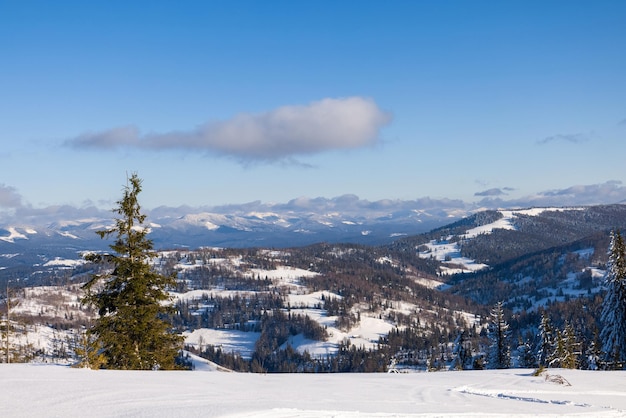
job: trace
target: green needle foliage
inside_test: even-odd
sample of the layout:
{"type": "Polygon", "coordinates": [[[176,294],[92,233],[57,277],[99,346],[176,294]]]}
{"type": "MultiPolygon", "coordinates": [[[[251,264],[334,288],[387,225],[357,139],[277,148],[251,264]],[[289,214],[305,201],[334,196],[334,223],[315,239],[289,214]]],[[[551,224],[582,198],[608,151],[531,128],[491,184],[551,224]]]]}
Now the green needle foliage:
{"type": "Polygon", "coordinates": [[[84,287],[86,294],[83,302],[92,305],[97,309],[99,316],[94,325],[88,331],[88,336],[95,337],[98,354],[104,361],[95,363],[107,369],[126,369],[143,370],[176,368],[175,359],[182,345],[182,337],[171,333],[169,324],[163,319],[171,309],[171,304],[166,303],[170,298],[166,289],[176,286],[175,276],[163,276],[154,271],[148,262],[155,256],[152,241],[147,238],[148,229],[143,226],[146,216],[141,213],[137,197],[141,190],[141,180],[133,173],[124,190],[124,197],[116,203],[120,206],[114,210],[120,217],[116,219],[114,227],[96,232],[104,239],[112,235],[116,237],[114,244],[110,245],[115,254],[105,256],[94,254],[85,257],[90,261],[101,263],[111,263],[113,268],[112,272],[100,275],[94,275],[84,287]]]}
{"type": "Polygon", "coordinates": [[[611,369],[623,369],[626,364],[626,247],[620,231],[612,231],[609,249],[607,267],[605,277],[607,291],[604,297],[601,318],[603,326],[600,336],[604,343],[603,350],[606,356],[607,367],[611,369]]]}

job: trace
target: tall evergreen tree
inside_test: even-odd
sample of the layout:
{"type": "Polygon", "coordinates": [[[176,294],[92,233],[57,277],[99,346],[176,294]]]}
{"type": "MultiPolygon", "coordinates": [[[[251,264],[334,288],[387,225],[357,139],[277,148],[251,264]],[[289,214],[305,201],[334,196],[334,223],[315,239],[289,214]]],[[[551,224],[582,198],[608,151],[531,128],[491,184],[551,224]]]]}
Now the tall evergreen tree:
{"type": "Polygon", "coordinates": [[[554,349],[549,358],[549,367],[559,368],[562,367],[562,363],[565,356],[565,340],[561,331],[557,330],[555,335],[554,344],[554,349]]]}
{"type": "Polygon", "coordinates": [[[570,368],[578,368],[580,365],[580,358],[582,354],[581,350],[582,346],[580,339],[572,325],[567,322],[564,331],[565,344],[566,350],[566,355],[565,359],[563,363],[563,367],[570,368]]]}
{"type": "Polygon", "coordinates": [[[612,368],[622,368],[626,362],[626,256],[624,242],[619,231],[612,231],[608,255],[609,256],[605,278],[607,289],[603,302],[603,307],[601,317],[601,322],[603,326],[600,336],[603,343],[603,350],[606,356],[607,365],[612,368]]]}
{"type": "Polygon", "coordinates": [[[564,331],[557,330],[555,340],[554,351],[551,356],[550,367],[565,368],[573,369],[578,368],[579,364],[580,349],[580,345],[574,329],[570,324],[566,323],[564,331]]]}
{"type": "Polygon", "coordinates": [[[554,351],[555,340],[554,329],[548,316],[543,312],[539,328],[539,339],[537,353],[537,358],[539,366],[547,367],[551,359],[551,356],[554,351]]]}
{"type": "Polygon", "coordinates": [[[116,240],[110,247],[116,254],[105,256],[94,254],[87,257],[92,262],[110,262],[113,267],[112,272],[101,275],[94,275],[84,287],[87,292],[83,302],[93,305],[98,310],[99,316],[94,326],[88,331],[89,335],[94,336],[100,353],[104,358],[102,367],[116,369],[175,369],[175,359],[182,344],[182,338],[170,332],[170,326],[163,318],[169,310],[167,289],[176,286],[175,276],[163,276],[154,271],[149,263],[151,258],[155,257],[152,241],[147,238],[148,229],[143,226],[146,217],[140,210],[138,195],[141,191],[141,181],[136,174],[132,174],[124,191],[123,198],[117,202],[119,206],[114,210],[120,217],[115,220],[115,226],[97,232],[102,239],[114,234],[116,240]]]}
{"type": "Polygon", "coordinates": [[[492,369],[505,369],[511,367],[511,355],[509,341],[509,326],[504,317],[503,302],[498,302],[492,310],[491,313],[491,317],[492,321],[489,325],[489,337],[491,342],[490,346],[489,359],[488,367],[492,369]]]}

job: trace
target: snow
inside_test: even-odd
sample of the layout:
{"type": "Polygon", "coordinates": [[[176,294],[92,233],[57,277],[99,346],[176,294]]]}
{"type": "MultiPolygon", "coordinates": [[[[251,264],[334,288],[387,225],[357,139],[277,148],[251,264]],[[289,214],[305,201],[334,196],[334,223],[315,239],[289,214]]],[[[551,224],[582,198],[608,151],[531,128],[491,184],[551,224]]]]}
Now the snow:
{"type": "Polygon", "coordinates": [[[375,348],[378,342],[380,337],[386,336],[396,326],[393,324],[385,320],[373,317],[362,315],[361,320],[356,326],[350,329],[348,333],[341,333],[338,329],[335,333],[334,341],[339,341],[349,337],[351,344],[355,345],[358,347],[375,348]]]}
{"type": "Polygon", "coordinates": [[[292,293],[287,295],[287,300],[291,307],[313,307],[317,305],[324,305],[323,296],[326,300],[328,298],[340,300],[342,299],[342,296],[332,292],[328,291],[317,291],[312,293],[302,294],[296,294],[292,293]]]}
{"type": "Polygon", "coordinates": [[[488,266],[486,264],[478,263],[466,257],[461,256],[459,246],[457,242],[450,243],[446,240],[438,241],[434,240],[427,244],[428,250],[418,254],[422,258],[429,258],[431,256],[449,266],[441,265],[441,274],[448,275],[465,272],[471,272],[480,270],[488,266]]]}
{"type": "Polygon", "coordinates": [[[319,275],[319,273],[288,266],[279,266],[275,269],[269,270],[253,268],[245,272],[244,275],[252,278],[259,277],[262,279],[277,280],[281,281],[283,285],[297,285],[298,279],[306,277],[313,277],[319,275]]]}
{"type": "Polygon", "coordinates": [[[81,310],[81,302],[82,292],[80,283],[66,286],[40,286],[23,288],[23,297],[18,299],[18,303],[12,307],[11,312],[17,314],[27,314],[34,317],[39,315],[52,316],[59,318],[66,314],[83,315],[87,315],[86,311],[81,310]]]}
{"type": "Polygon", "coordinates": [[[79,239],[79,237],[75,235],[65,231],[59,231],[58,234],[65,237],[73,239],[79,239]]]}
{"type": "Polygon", "coordinates": [[[44,264],[45,267],[55,266],[70,267],[77,267],[77,266],[85,264],[87,262],[83,259],[76,260],[68,259],[63,259],[59,257],[55,257],[54,259],[49,261],[44,264]]]}
{"type": "MultiPolygon", "coordinates": [[[[396,325],[386,319],[391,311],[399,312],[407,315],[420,309],[417,305],[399,301],[389,301],[392,307],[387,308],[382,312],[370,312],[366,304],[357,304],[352,309],[352,314],[360,316],[360,321],[353,325],[351,329],[340,329],[337,325],[338,316],[329,316],[327,311],[323,309],[324,299],[342,299],[342,296],[329,291],[306,292],[304,288],[291,286],[291,293],[285,294],[286,310],[293,314],[307,316],[326,329],[328,336],[327,341],[316,341],[307,339],[300,335],[292,336],[287,343],[300,353],[307,351],[314,357],[323,357],[337,353],[340,343],[348,340],[352,346],[375,349],[380,337],[386,336],[396,325]]],[[[47,321],[65,321],[69,318],[80,319],[92,318],[94,314],[79,303],[82,296],[81,283],[67,286],[47,286],[24,288],[22,297],[15,299],[12,313],[27,315],[47,321]]],[[[246,332],[234,329],[199,329],[184,333],[185,342],[196,346],[209,345],[220,347],[226,352],[238,353],[245,358],[250,358],[260,334],[253,332],[246,332]]],[[[54,351],[55,346],[58,342],[73,338],[72,331],[55,330],[43,324],[25,327],[18,338],[14,334],[12,344],[22,344],[33,343],[36,348],[45,349],[46,356],[54,351]]],[[[199,311],[211,307],[210,297],[250,297],[256,293],[262,294],[267,292],[231,290],[214,288],[193,290],[183,293],[171,293],[174,300],[181,300],[197,304],[199,311]]],[[[464,316],[469,323],[473,323],[476,319],[471,315],[457,310],[457,313],[464,316]]]]}
{"type": "Polygon", "coordinates": [[[308,352],[313,358],[323,358],[329,355],[334,355],[338,352],[338,347],[336,343],[325,341],[318,341],[305,338],[303,334],[298,334],[294,336],[290,336],[286,342],[281,347],[281,349],[286,349],[288,345],[298,352],[301,353],[308,352]]]}
{"type": "Polygon", "coordinates": [[[260,219],[273,218],[280,219],[280,215],[276,213],[270,212],[260,212],[252,211],[254,212],[249,212],[247,216],[251,217],[255,217],[260,219]]]}
{"type": "Polygon", "coordinates": [[[608,372],[549,369],[550,374],[563,376],[571,386],[554,383],[543,376],[532,376],[532,371],[523,369],[389,374],[245,374],[219,372],[212,364],[207,363],[193,371],[156,372],[152,371],[118,371],[75,369],[66,366],[23,364],[0,364],[0,417],[60,416],[67,417],[89,416],[93,418],[121,416],[168,417],[226,417],[235,418],[262,417],[327,418],[332,417],[355,418],[389,418],[482,417],[501,418],[574,416],[607,418],[626,416],[626,394],[623,390],[626,372],[608,372]]]}
{"type": "Polygon", "coordinates": [[[414,279],[414,281],[419,284],[430,289],[435,289],[444,290],[450,287],[450,286],[442,282],[435,280],[427,278],[418,277],[414,279]]]}
{"type": "Polygon", "coordinates": [[[196,348],[200,348],[210,344],[221,348],[224,353],[239,353],[243,359],[250,359],[254,351],[256,341],[257,341],[261,334],[257,332],[246,332],[235,330],[221,330],[203,328],[195,329],[192,333],[187,332],[183,334],[185,337],[185,344],[193,345],[196,348]]]}
{"type": "Polygon", "coordinates": [[[11,227],[6,230],[9,232],[9,236],[4,236],[0,237],[0,241],[1,240],[12,243],[17,239],[27,239],[29,238],[25,235],[17,231],[16,228],[11,227]]]}

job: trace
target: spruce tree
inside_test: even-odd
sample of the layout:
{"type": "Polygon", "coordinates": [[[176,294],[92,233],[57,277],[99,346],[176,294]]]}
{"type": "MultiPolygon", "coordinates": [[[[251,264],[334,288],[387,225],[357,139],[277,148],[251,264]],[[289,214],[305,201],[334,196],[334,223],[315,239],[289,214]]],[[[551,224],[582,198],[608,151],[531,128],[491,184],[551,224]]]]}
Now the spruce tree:
{"type": "Polygon", "coordinates": [[[553,353],[554,352],[555,340],[554,329],[548,316],[543,312],[539,328],[539,338],[537,356],[538,363],[540,367],[548,367],[553,353]]]}
{"type": "Polygon", "coordinates": [[[607,291],[603,300],[603,307],[601,317],[601,322],[603,326],[600,336],[603,343],[603,350],[605,354],[605,359],[610,368],[621,369],[626,362],[626,256],[624,242],[619,231],[612,231],[608,255],[609,256],[605,278],[607,291]]]}
{"type": "Polygon", "coordinates": [[[453,354],[455,354],[454,368],[458,370],[463,370],[467,369],[470,365],[472,357],[471,350],[471,343],[468,339],[466,334],[466,330],[460,329],[454,344],[453,354]]]}
{"type": "Polygon", "coordinates": [[[498,302],[492,310],[491,313],[492,321],[489,325],[488,331],[491,342],[489,357],[489,368],[494,369],[505,369],[511,367],[511,357],[509,341],[509,326],[504,317],[503,302],[498,302]]]}
{"type": "Polygon", "coordinates": [[[566,352],[565,344],[565,340],[561,331],[557,329],[554,342],[554,349],[550,356],[549,367],[558,368],[563,367],[562,363],[565,357],[565,350],[566,352]]]}
{"type": "Polygon", "coordinates": [[[565,368],[574,369],[578,368],[580,362],[579,358],[581,354],[581,345],[575,331],[573,326],[566,322],[564,330],[562,334],[564,349],[564,356],[561,362],[561,366],[559,367],[565,368]]]}
{"type": "Polygon", "coordinates": [[[588,346],[585,351],[582,364],[581,365],[583,369],[588,370],[599,370],[602,366],[602,353],[599,347],[601,345],[596,343],[595,337],[588,346]]]}
{"type": "Polygon", "coordinates": [[[524,341],[520,338],[517,349],[518,355],[518,363],[519,367],[524,368],[531,368],[536,367],[537,361],[532,345],[530,341],[524,341]]]}
{"type": "Polygon", "coordinates": [[[152,240],[147,239],[148,229],[143,226],[146,216],[141,213],[138,198],[142,182],[136,174],[132,174],[124,191],[123,198],[117,202],[119,208],[112,210],[119,215],[113,227],[96,232],[102,239],[114,235],[116,239],[110,247],[114,253],[106,256],[92,254],[86,257],[92,262],[110,263],[114,267],[110,273],[94,275],[84,287],[86,294],[84,302],[92,305],[97,309],[99,316],[94,325],[88,331],[89,336],[94,337],[103,359],[102,364],[103,368],[144,370],[155,369],[175,369],[175,359],[182,344],[182,338],[170,332],[170,326],[163,318],[171,310],[167,289],[176,286],[175,276],[164,276],[154,271],[149,263],[156,254],[153,250],[152,240]]]}

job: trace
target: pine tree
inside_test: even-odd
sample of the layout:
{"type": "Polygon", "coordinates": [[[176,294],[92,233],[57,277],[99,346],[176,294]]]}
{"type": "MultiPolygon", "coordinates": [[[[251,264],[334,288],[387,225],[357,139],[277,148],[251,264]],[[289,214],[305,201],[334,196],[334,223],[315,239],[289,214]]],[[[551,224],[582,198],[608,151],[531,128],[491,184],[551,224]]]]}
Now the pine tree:
{"type": "Polygon", "coordinates": [[[558,368],[562,367],[562,363],[565,356],[565,340],[561,331],[557,329],[554,341],[554,351],[550,354],[549,358],[548,367],[558,368]]]}
{"type": "Polygon", "coordinates": [[[466,330],[460,329],[454,344],[453,354],[455,354],[455,359],[453,367],[458,370],[464,370],[470,367],[472,358],[471,351],[471,345],[467,338],[466,334],[466,330]]]}
{"type": "Polygon", "coordinates": [[[582,368],[586,370],[599,370],[602,366],[602,360],[603,356],[598,344],[596,342],[594,338],[586,349],[584,354],[582,368]]]}
{"type": "Polygon", "coordinates": [[[124,190],[123,198],[117,202],[119,206],[114,210],[120,217],[115,220],[115,226],[97,232],[102,239],[114,234],[116,238],[114,244],[110,245],[115,254],[106,256],[92,254],[86,258],[94,262],[109,262],[114,266],[113,271],[102,275],[94,275],[84,287],[86,291],[84,302],[92,305],[97,309],[99,317],[93,327],[88,330],[89,336],[94,336],[100,352],[104,358],[102,367],[114,369],[175,369],[175,359],[182,344],[182,338],[171,333],[169,324],[163,319],[164,315],[171,310],[167,289],[176,286],[175,276],[163,276],[152,270],[149,261],[155,256],[152,241],[147,238],[148,229],[143,226],[146,216],[141,213],[137,197],[141,190],[141,181],[136,174],[133,174],[124,190]]]}
{"type": "Polygon", "coordinates": [[[505,369],[511,367],[511,356],[509,342],[509,326],[504,317],[503,302],[498,302],[492,310],[491,313],[492,321],[489,325],[489,336],[491,343],[489,357],[489,367],[493,369],[505,369]]]}
{"type": "Polygon", "coordinates": [[[624,242],[619,231],[612,231],[611,236],[611,241],[608,252],[609,256],[605,278],[607,289],[603,302],[603,307],[601,317],[601,322],[603,326],[600,336],[603,343],[603,350],[606,356],[606,362],[612,368],[621,369],[626,362],[626,256],[624,242]]]}
{"type": "Polygon", "coordinates": [[[555,339],[553,327],[549,318],[544,313],[541,318],[541,322],[539,326],[539,340],[537,354],[538,365],[544,367],[548,366],[551,359],[551,356],[554,351],[555,339]]]}
{"type": "Polygon", "coordinates": [[[537,364],[537,360],[535,355],[533,349],[531,341],[524,341],[520,339],[517,349],[518,355],[518,361],[519,367],[524,368],[534,368],[537,364]]]}
{"type": "Polygon", "coordinates": [[[565,328],[562,334],[564,342],[564,355],[561,363],[561,367],[565,368],[574,369],[578,368],[579,364],[579,358],[581,354],[581,345],[575,331],[573,326],[566,322],[565,328]]]}
{"type": "Polygon", "coordinates": [[[105,356],[100,351],[99,341],[95,337],[94,335],[88,332],[81,332],[76,341],[74,351],[79,360],[75,367],[98,369],[98,368],[102,367],[105,362],[105,356]]]}
{"type": "Polygon", "coordinates": [[[557,330],[555,339],[554,350],[550,357],[549,367],[575,369],[579,366],[580,346],[573,327],[566,323],[565,329],[563,331],[557,330]]]}

